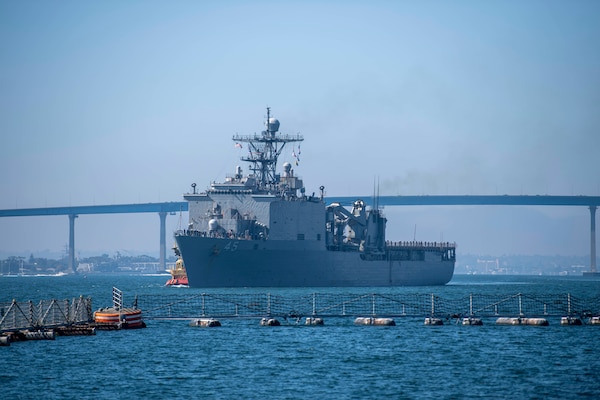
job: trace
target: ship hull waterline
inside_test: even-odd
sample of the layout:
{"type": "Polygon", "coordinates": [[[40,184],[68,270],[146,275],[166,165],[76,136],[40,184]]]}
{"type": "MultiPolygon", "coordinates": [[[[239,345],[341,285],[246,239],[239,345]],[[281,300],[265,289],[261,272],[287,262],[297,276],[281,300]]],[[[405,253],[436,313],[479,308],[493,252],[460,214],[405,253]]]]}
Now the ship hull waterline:
{"type": "Polygon", "coordinates": [[[373,287],[396,286],[434,286],[447,284],[452,278],[454,270],[454,260],[435,259],[435,255],[429,260],[363,260],[360,253],[356,251],[327,251],[321,243],[305,241],[283,241],[235,240],[181,235],[175,237],[185,263],[190,287],[205,288],[228,287],[373,287]]]}

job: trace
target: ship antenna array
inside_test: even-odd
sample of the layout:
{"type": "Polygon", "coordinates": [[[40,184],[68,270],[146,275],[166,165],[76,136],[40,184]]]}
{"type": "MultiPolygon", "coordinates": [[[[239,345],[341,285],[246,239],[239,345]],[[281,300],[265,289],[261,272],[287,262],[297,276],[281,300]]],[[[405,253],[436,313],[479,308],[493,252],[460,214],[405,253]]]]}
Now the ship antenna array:
{"type": "Polygon", "coordinates": [[[234,135],[232,139],[236,142],[243,142],[248,144],[248,155],[241,157],[241,160],[251,163],[250,169],[256,177],[258,189],[269,192],[274,191],[277,181],[276,169],[277,165],[277,160],[283,149],[288,142],[299,142],[303,141],[302,135],[285,135],[278,132],[279,126],[279,122],[274,119],[271,122],[270,107],[267,107],[267,113],[266,130],[260,135],[234,135]]]}

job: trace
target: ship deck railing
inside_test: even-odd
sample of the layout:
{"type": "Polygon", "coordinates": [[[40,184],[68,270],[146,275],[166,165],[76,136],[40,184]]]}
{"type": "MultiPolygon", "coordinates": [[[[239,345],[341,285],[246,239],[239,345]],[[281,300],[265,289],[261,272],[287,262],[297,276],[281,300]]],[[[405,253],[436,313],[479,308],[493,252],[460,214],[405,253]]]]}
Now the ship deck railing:
{"type": "Polygon", "coordinates": [[[244,234],[236,234],[231,232],[223,233],[210,233],[205,231],[191,230],[178,230],[175,232],[175,236],[182,236],[205,237],[219,239],[244,240],[256,240],[263,239],[258,237],[248,236],[244,234]]]}
{"type": "Polygon", "coordinates": [[[419,248],[420,249],[424,248],[433,249],[439,249],[443,250],[448,249],[456,249],[456,242],[435,242],[413,241],[386,241],[386,247],[390,249],[415,249],[419,248]]]}

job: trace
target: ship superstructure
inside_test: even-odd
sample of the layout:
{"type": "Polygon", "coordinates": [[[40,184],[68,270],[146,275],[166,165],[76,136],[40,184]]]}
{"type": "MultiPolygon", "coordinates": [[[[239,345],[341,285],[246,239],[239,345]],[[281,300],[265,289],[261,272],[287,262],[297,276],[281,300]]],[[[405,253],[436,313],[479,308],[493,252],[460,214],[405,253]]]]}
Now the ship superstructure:
{"type": "Polygon", "coordinates": [[[338,203],[325,206],[323,185],[318,195],[307,195],[302,179],[296,176],[291,163],[283,163],[283,172],[277,173],[277,162],[286,144],[303,142],[303,136],[279,133],[280,122],[271,116],[267,107],[266,129],[259,134],[232,136],[237,147],[246,147],[249,153],[240,158],[249,164],[249,173],[245,175],[240,166],[221,183],[213,182],[205,192],[197,193],[195,185],[183,198],[189,202],[189,222],[187,230],[176,232],[175,237],[187,270],[189,285],[195,287],[284,286],[379,286],[402,285],[438,285],[447,283],[453,275],[455,259],[455,245],[450,243],[393,242],[385,241],[386,219],[379,208],[368,208],[363,200],[357,199],[350,210],[338,203]]]}

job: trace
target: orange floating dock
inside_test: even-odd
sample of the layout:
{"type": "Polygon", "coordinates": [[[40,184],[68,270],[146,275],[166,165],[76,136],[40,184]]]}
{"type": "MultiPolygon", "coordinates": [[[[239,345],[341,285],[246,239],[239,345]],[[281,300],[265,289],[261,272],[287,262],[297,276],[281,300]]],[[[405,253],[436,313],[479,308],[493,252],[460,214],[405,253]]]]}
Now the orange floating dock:
{"type": "Polygon", "coordinates": [[[144,328],[146,326],[142,318],[142,310],[130,308],[117,309],[113,307],[109,308],[104,308],[99,310],[94,313],[94,320],[98,329],[104,326],[108,329],[131,329],[144,328]]]}

